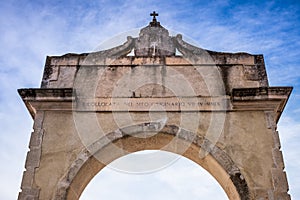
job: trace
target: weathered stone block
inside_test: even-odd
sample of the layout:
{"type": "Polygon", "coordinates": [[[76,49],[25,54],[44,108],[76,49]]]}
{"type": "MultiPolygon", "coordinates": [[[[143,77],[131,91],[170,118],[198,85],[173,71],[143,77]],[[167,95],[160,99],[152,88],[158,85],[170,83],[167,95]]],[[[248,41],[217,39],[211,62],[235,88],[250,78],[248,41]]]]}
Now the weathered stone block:
{"type": "Polygon", "coordinates": [[[56,79],[51,80],[49,83],[49,87],[54,88],[72,88],[74,83],[74,78],[77,71],[77,68],[74,66],[61,66],[60,65],[58,74],[56,78],[56,79]]]}
{"type": "Polygon", "coordinates": [[[257,200],[269,200],[269,198],[268,191],[267,191],[264,189],[255,189],[253,193],[254,193],[254,199],[257,200]]]}
{"type": "Polygon", "coordinates": [[[166,65],[190,65],[193,63],[191,63],[187,60],[181,57],[173,56],[175,57],[166,57],[165,59],[166,65]]]}
{"type": "Polygon", "coordinates": [[[276,148],[274,148],[272,152],[275,165],[277,166],[275,167],[283,170],[284,168],[284,164],[282,152],[278,149],[276,148]]]}
{"type": "Polygon", "coordinates": [[[274,191],[275,191],[279,193],[282,192],[282,193],[286,193],[288,191],[288,187],[286,173],[281,169],[272,169],[271,174],[272,172],[272,176],[274,191]]]}
{"type": "Polygon", "coordinates": [[[39,131],[42,127],[44,116],[44,111],[40,111],[36,113],[35,116],[33,127],[34,131],[39,131]]]}
{"type": "Polygon", "coordinates": [[[18,199],[27,200],[38,200],[39,198],[39,189],[38,189],[32,188],[34,189],[22,189],[22,192],[19,193],[18,199]]]}
{"type": "Polygon", "coordinates": [[[30,169],[31,168],[27,169],[27,170],[23,172],[23,176],[21,185],[21,189],[30,188],[32,187],[32,185],[34,177],[34,169],[30,169]]]}
{"type": "Polygon", "coordinates": [[[274,129],[276,126],[275,120],[274,116],[275,116],[274,112],[270,111],[266,112],[265,111],[266,117],[266,121],[268,130],[269,129],[274,129]]]}
{"type": "Polygon", "coordinates": [[[143,127],[142,123],[141,125],[135,126],[129,126],[121,129],[120,131],[124,133],[125,135],[128,134],[132,135],[142,132],[144,127],[143,127]]]}
{"type": "Polygon", "coordinates": [[[109,66],[114,66],[114,65],[118,66],[131,65],[131,57],[121,57],[119,58],[114,59],[106,58],[105,61],[106,65],[109,66]]]}
{"type": "Polygon", "coordinates": [[[253,81],[261,80],[259,78],[259,71],[257,69],[256,65],[244,65],[244,72],[246,79],[253,81]]]}
{"type": "Polygon", "coordinates": [[[164,65],[165,63],[164,64],[164,59],[163,59],[160,57],[133,57],[132,60],[132,65],[164,65]]]}
{"type": "Polygon", "coordinates": [[[279,136],[279,132],[278,131],[274,131],[273,133],[274,143],[275,146],[274,147],[278,149],[281,149],[281,145],[279,136]]]}
{"type": "Polygon", "coordinates": [[[232,64],[236,64],[253,65],[254,63],[254,56],[247,54],[239,53],[241,54],[235,54],[235,56],[229,56],[231,55],[226,56],[226,63],[232,64]]]}
{"type": "Polygon", "coordinates": [[[65,56],[64,54],[64,59],[61,59],[61,57],[57,57],[57,56],[50,57],[51,60],[50,65],[77,65],[78,63],[78,57],[74,54],[66,54],[65,56]]]}
{"type": "Polygon", "coordinates": [[[274,200],[291,200],[291,196],[287,193],[285,192],[277,193],[275,192],[274,196],[274,200]]]}
{"type": "Polygon", "coordinates": [[[32,132],[29,145],[29,148],[35,147],[39,147],[40,146],[42,142],[42,139],[44,132],[45,131],[41,129],[33,132],[32,132]]]}
{"type": "Polygon", "coordinates": [[[26,170],[27,169],[32,169],[38,167],[40,162],[41,150],[37,148],[38,149],[32,149],[27,153],[27,157],[25,165],[26,170]]]}

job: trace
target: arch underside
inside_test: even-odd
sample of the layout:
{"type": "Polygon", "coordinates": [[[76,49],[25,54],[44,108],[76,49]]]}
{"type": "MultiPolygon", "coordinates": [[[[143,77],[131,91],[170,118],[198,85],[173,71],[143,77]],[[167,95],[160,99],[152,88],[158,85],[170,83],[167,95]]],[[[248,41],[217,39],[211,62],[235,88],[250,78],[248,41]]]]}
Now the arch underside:
{"type": "Polygon", "coordinates": [[[209,140],[201,136],[196,135],[191,132],[184,130],[172,125],[167,125],[156,134],[150,134],[156,131],[149,130],[149,123],[142,123],[144,124],[135,125],[114,131],[92,144],[80,153],[58,185],[56,193],[54,195],[54,199],[65,199],[70,200],[78,199],[85,188],[92,179],[102,169],[109,163],[127,154],[143,150],[163,150],[181,155],[197,163],[211,174],[218,182],[226,193],[229,199],[234,200],[238,199],[242,200],[246,200],[250,199],[247,184],[239,169],[227,154],[215,145],[211,144],[209,140]],[[142,129],[141,126],[148,126],[142,129]]]}

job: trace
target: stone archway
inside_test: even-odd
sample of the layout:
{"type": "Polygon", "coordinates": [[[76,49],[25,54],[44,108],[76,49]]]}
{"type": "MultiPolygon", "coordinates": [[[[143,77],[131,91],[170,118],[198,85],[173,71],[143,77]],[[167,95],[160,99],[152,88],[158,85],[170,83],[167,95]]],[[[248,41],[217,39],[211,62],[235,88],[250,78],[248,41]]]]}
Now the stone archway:
{"type": "MultiPolygon", "coordinates": [[[[134,135],[143,134],[142,132],[138,131],[130,133],[130,134],[124,132],[122,128],[110,133],[105,137],[110,138],[111,143],[102,142],[107,140],[102,138],[92,144],[90,149],[94,150],[93,154],[86,150],[81,152],[68,171],[59,183],[53,199],[78,199],[85,188],[94,176],[96,176],[98,172],[106,166],[98,160],[99,156],[107,162],[110,162],[126,154],[142,150],[163,150],[175,153],[181,152],[182,148],[186,148],[186,145],[190,145],[183,154],[183,156],[195,162],[211,174],[219,183],[226,193],[230,200],[245,200],[250,199],[247,183],[242,175],[240,170],[234,163],[226,153],[216,146],[210,145],[210,141],[203,137],[197,136],[190,132],[185,130],[180,130],[178,126],[166,125],[159,133],[147,138],[134,137],[134,135]],[[112,145],[121,146],[124,151],[112,151],[112,145]],[[177,147],[167,146],[175,137],[177,145],[177,147]],[[208,153],[208,154],[201,158],[200,153],[201,149],[208,153]]],[[[148,125],[150,123],[144,123],[138,125],[130,126],[130,130],[140,130],[139,127],[148,125]]],[[[129,128],[128,126],[123,129],[129,128]]]]}
{"type": "Polygon", "coordinates": [[[153,21],[140,31],[139,37],[134,38],[129,36],[124,44],[107,50],[89,53],[47,57],[41,88],[20,89],[19,93],[33,118],[34,124],[29,146],[30,150],[27,155],[19,199],[64,199],[77,198],[91,179],[104,166],[96,162],[95,156],[103,156],[107,163],[127,153],[147,149],[161,149],[182,155],[194,161],[211,173],[218,180],[230,199],[290,199],[278,132],[275,128],[291,92],[292,87],[269,87],[263,56],[244,53],[230,53],[216,52],[196,47],[185,42],[181,35],[173,36],[157,21],[153,21]],[[151,137],[139,138],[134,135],[143,135],[146,130],[150,131],[154,121],[162,119],[162,130],[151,130],[158,134],[151,137]],[[179,145],[186,143],[190,144],[185,151],[178,152],[178,146],[165,145],[166,142],[175,139],[179,145]],[[105,151],[117,145],[122,145],[122,150],[113,156],[105,151]],[[151,119],[148,114],[152,112],[161,113],[162,117],[151,119]],[[74,113],[81,113],[84,120],[74,120],[74,113]],[[79,132],[86,133],[87,142],[80,136],[79,132]],[[217,126],[214,136],[214,128],[213,123],[217,126]],[[175,55],[177,50],[183,55],[175,55]],[[220,119],[212,117],[222,115],[220,119]],[[201,113],[201,119],[196,116],[201,113]],[[102,126],[99,130],[98,122],[102,126]],[[132,51],[134,55],[128,55],[132,51]],[[132,116],[134,120],[128,120],[132,116]],[[213,137],[209,138],[208,133],[213,137]]]}

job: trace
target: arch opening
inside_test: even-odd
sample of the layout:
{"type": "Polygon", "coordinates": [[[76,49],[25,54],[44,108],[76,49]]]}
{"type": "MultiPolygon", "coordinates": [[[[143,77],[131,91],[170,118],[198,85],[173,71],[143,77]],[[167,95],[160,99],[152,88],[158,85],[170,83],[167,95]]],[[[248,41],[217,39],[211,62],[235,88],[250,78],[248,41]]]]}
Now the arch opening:
{"type": "Polygon", "coordinates": [[[109,165],[103,168],[91,181],[87,186],[81,195],[80,200],[86,200],[95,199],[100,197],[104,200],[111,199],[169,199],[211,199],[212,195],[217,200],[223,200],[228,199],[226,194],[217,181],[206,171],[196,163],[182,156],[179,156],[171,152],[161,151],[145,150],[126,155],[114,161],[109,165]],[[164,159],[168,157],[175,160],[174,162],[157,171],[150,173],[138,174],[138,175],[117,170],[114,165],[128,165],[128,167],[135,165],[143,165],[152,162],[159,162],[159,159],[164,159]]]}
{"type": "MultiPolygon", "coordinates": [[[[86,150],[82,152],[58,185],[58,189],[54,195],[55,199],[79,199],[82,193],[88,184],[106,165],[98,160],[105,161],[105,163],[109,163],[127,154],[144,150],[162,150],[171,152],[177,154],[182,147],[186,147],[186,142],[189,146],[181,156],[191,160],[199,165],[215,178],[215,179],[223,189],[227,195],[228,199],[241,200],[249,200],[249,194],[247,184],[240,171],[227,154],[216,146],[210,146],[208,140],[199,144],[199,140],[204,141],[197,135],[190,144],[188,141],[190,137],[184,138],[180,138],[173,134],[168,132],[161,131],[151,137],[143,138],[130,135],[123,135],[118,137],[111,142],[105,145],[100,141],[94,143],[96,151],[92,154],[86,150]],[[165,145],[176,138],[176,145],[165,145]],[[202,157],[198,155],[203,151],[207,152],[206,156],[202,157]],[[110,151],[118,146],[123,150],[117,151],[110,151]],[[102,144],[97,149],[96,144],[102,144]]],[[[110,134],[119,134],[122,130],[116,131],[110,134]]]]}

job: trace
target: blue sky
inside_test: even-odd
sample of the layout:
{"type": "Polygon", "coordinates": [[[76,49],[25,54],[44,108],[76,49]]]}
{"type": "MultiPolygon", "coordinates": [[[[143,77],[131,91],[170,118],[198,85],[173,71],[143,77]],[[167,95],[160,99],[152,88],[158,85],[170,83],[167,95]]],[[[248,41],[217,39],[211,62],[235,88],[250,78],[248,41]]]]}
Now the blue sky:
{"type": "MultiPolygon", "coordinates": [[[[300,199],[300,176],[299,172],[300,160],[300,93],[300,74],[299,70],[300,60],[300,1],[228,1],[224,0],[208,1],[187,1],[183,0],[161,1],[141,1],[137,0],[119,1],[106,0],[98,1],[81,1],[77,0],[65,1],[27,1],[23,0],[17,1],[8,0],[1,3],[0,8],[0,92],[0,157],[2,164],[0,168],[0,199],[15,199],[19,190],[30,134],[32,130],[32,121],[16,90],[23,87],[35,88],[39,87],[42,76],[46,55],[60,55],[70,52],[80,53],[92,51],[100,43],[117,34],[146,26],[151,19],[149,13],[154,10],[160,13],[158,19],[164,27],[170,30],[174,30],[193,39],[201,47],[215,51],[238,52],[247,52],[255,54],[264,54],[270,86],[293,86],[294,90],[279,123],[279,130],[291,194],[293,199],[300,199]]],[[[175,169],[179,171],[186,168],[191,168],[191,173],[185,175],[193,177],[195,170],[201,170],[185,159],[180,159],[179,163],[164,171],[143,178],[159,189],[161,183],[171,191],[176,191],[179,183],[183,185],[188,183],[185,177],[179,176],[171,181],[165,177],[175,169]]],[[[133,183],[133,177],[114,172],[107,169],[99,174],[105,182],[117,185],[119,180],[123,185],[133,183]]],[[[123,196],[126,190],[119,185],[119,194],[123,196]]],[[[187,192],[183,188],[183,192],[198,195],[200,190],[194,192],[187,192]]],[[[173,192],[174,199],[180,194],[173,192]]],[[[143,195],[143,192],[136,192],[136,195],[143,195]]],[[[110,189],[102,186],[105,191],[110,189]]],[[[138,191],[144,191],[142,186],[138,191]]]]}

